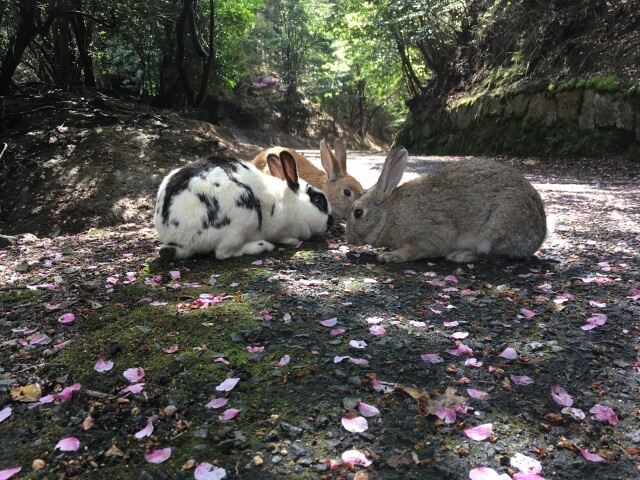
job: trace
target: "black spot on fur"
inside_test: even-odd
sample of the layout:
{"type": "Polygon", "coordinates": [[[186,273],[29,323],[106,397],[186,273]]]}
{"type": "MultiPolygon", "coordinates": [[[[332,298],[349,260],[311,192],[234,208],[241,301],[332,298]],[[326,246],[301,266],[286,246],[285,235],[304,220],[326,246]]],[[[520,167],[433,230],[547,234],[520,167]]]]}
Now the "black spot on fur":
{"type": "Polygon", "coordinates": [[[272,217],[274,216],[275,208],[275,203],[273,203],[270,212],[270,216],[272,217]]]}
{"type": "Polygon", "coordinates": [[[230,224],[232,222],[227,215],[221,216],[220,215],[219,201],[214,197],[210,197],[201,193],[197,195],[199,200],[205,205],[207,213],[207,218],[203,220],[202,228],[205,229],[212,227],[218,229],[230,224]]]}
{"type": "Polygon", "coordinates": [[[236,204],[238,207],[242,207],[246,208],[250,210],[255,210],[258,218],[258,230],[261,230],[262,224],[262,213],[260,200],[256,197],[251,187],[230,176],[231,181],[232,181],[239,187],[243,190],[240,194],[236,199],[236,204]]]}
{"type": "Polygon", "coordinates": [[[329,208],[328,205],[328,201],[325,195],[319,190],[309,185],[307,188],[307,193],[309,196],[311,201],[318,209],[324,213],[328,213],[329,208]]]}

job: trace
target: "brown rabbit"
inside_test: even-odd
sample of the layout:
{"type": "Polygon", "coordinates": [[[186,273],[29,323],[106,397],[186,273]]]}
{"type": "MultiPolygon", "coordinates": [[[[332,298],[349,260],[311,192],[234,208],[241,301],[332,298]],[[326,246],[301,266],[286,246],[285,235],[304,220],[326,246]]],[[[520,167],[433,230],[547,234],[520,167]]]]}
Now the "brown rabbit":
{"type": "Polygon", "coordinates": [[[334,141],[335,156],[323,140],[320,144],[320,152],[321,162],[325,172],[317,168],[303,155],[292,149],[279,146],[270,148],[262,151],[251,160],[254,165],[265,173],[270,174],[267,164],[267,158],[269,154],[279,155],[283,151],[288,151],[296,160],[299,176],[309,184],[323,191],[327,196],[336,220],[344,220],[350,211],[352,203],[363,195],[364,191],[360,183],[353,177],[347,173],[346,164],[346,147],[341,140],[334,141]]]}
{"type": "Polygon", "coordinates": [[[355,202],[347,220],[346,238],[350,244],[369,244],[375,247],[386,247],[391,250],[377,255],[380,262],[402,262],[443,256],[454,262],[469,262],[481,255],[496,255],[516,259],[524,259],[533,255],[543,243],[547,233],[546,215],[541,197],[534,187],[518,172],[504,165],[490,160],[474,159],[452,162],[429,174],[409,181],[399,186],[408,158],[407,150],[398,147],[388,155],[377,183],[355,202]]]}

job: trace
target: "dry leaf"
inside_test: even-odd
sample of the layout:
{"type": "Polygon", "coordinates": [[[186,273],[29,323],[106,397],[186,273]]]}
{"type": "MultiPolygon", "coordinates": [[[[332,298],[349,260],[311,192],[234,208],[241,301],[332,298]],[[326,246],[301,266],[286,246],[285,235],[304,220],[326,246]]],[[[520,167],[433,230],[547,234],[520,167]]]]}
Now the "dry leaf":
{"type": "Polygon", "coordinates": [[[39,400],[42,396],[42,392],[39,386],[34,384],[35,385],[29,385],[22,387],[18,387],[11,389],[10,393],[13,401],[28,402],[34,402],[39,400]]]}
{"type": "Polygon", "coordinates": [[[393,454],[386,460],[386,464],[393,468],[397,468],[404,465],[411,465],[414,463],[412,459],[402,454],[393,454]]]}
{"type": "Polygon", "coordinates": [[[195,467],[196,463],[196,460],[194,459],[190,459],[182,465],[182,469],[185,470],[191,469],[191,468],[195,467]]]}
{"type": "Polygon", "coordinates": [[[117,456],[120,457],[124,457],[125,454],[117,447],[114,442],[109,449],[105,451],[104,455],[107,457],[117,456]]]}
{"type": "Polygon", "coordinates": [[[404,392],[414,399],[419,400],[421,397],[427,400],[430,398],[428,393],[415,387],[403,386],[398,386],[397,389],[404,392]]]}
{"type": "Polygon", "coordinates": [[[427,402],[426,409],[426,413],[433,415],[435,414],[435,410],[440,407],[447,409],[453,408],[462,405],[466,404],[466,398],[461,396],[456,393],[455,389],[451,387],[447,387],[445,393],[427,402]]]}
{"type": "Polygon", "coordinates": [[[87,430],[91,428],[92,427],[94,423],[94,419],[90,416],[89,416],[85,418],[82,423],[82,428],[83,430],[87,430]]]}
{"type": "Polygon", "coordinates": [[[357,472],[354,477],[354,480],[367,480],[369,479],[367,471],[361,470],[357,472]]]}

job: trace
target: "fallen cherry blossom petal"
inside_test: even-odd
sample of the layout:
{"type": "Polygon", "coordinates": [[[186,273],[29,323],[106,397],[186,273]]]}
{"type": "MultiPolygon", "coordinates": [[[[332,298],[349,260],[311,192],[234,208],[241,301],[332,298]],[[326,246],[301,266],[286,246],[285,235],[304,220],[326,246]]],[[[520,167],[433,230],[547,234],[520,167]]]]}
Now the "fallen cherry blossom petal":
{"type": "Polygon", "coordinates": [[[346,332],[346,330],[344,329],[333,329],[330,331],[330,335],[335,336],[341,335],[342,334],[346,332]]]}
{"type": "Polygon", "coordinates": [[[6,419],[11,416],[12,412],[12,408],[9,406],[7,406],[1,410],[0,411],[0,422],[4,421],[6,419]]]}
{"type": "Polygon", "coordinates": [[[80,448],[80,443],[78,439],[74,437],[69,437],[60,440],[54,448],[54,450],[59,449],[62,451],[76,451],[80,448]]]}
{"type": "Polygon", "coordinates": [[[469,333],[467,332],[456,332],[452,334],[451,333],[450,337],[456,339],[463,339],[468,337],[469,333]]]}
{"type": "Polygon", "coordinates": [[[123,374],[124,377],[132,383],[135,383],[144,378],[145,374],[144,369],[143,369],[139,367],[134,367],[126,370],[123,374]]]}
{"type": "Polygon", "coordinates": [[[170,271],[169,273],[172,279],[175,280],[181,279],[181,275],[180,271],[170,271]]]}
{"type": "Polygon", "coordinates": [[[208,402],[205,406],[206,408],[210,408],[215,409],[220,408],[224,406],[228,403],[229,399],[225,398],[214,398],[208,402]]]}
{"type": "Polygon", "coordinates": [[[498,355],[500,357],[507,359],[513,359],[517,358],[517,352],[514,348],[510,347],[506,347],[503,352],[498,355]]]}
{"type": "Polygon", "coordinates": [[[358,405],[358,410],[363,417],[370,417],[378,415],[381,413],[375,406],[370,405],[363,402],[359,402],[358,405]]]}
{"type": "Polygon", "coordinates": [[[383,393],[389,393],[394,391],[396,387],[396,384],[391,384],[387,382],[383,382],[376,379],[373,379],[371,382],[372,388],[377,391],[379,391],[383,393]]]}
{"type": "Polygon", "coordinates": [[[69,401],[72,397],[74,391],[80,390],[81,386],[81,384],[80,383],[76,383],[71,386],[67,387],[66,387],[59,393],[55,396],[63,403],[69,401]]]}
{"type": "Polygon", "coordinates": [[[148,421],[145,427],[141,430],[136,433],[135,432],[135,437],[139,439],[150,436],[154,430],[154,428],[152,420],[148,420],[148,421]]]}
{"type": "Polygon", "coordinates": [[[229,378],[224,381],[219,385],[216,388],[217,391],[231,391],[236,386],[240,379],[241,378],[229,378]]]}
{"type": "Polygon", "coordinates": [[[247,346],[247,351],[250,353],[260,353],[264,351],[264,347],[262,346],[247,346]]]}
{"type": "Polygon", "coordinates": [[[459,322],[457,321],[444,321],[443,324],[443,326],[448,327],[455,327],[459,325],[459,322]]]}
{"type": "Polygon", "coordinates": [[[365,341],[359,340],[350,340],[349,345],[354,348],[362,349],[366,348],[367,344],[365,341]]]}
{"type": "Polygon", "coordinates": [[[482,441],[488,439],[492,434],[492,423],[487,423],[489,424],[485,424],[470,428],[464,430],[465,435],[469,438],[476,441],[482,441]]]}
{"type": "Polygon", "coordinates": [[[337,323],[337,318],[330,318],[332,319],[323,320],[319,322],[322,325],[326,327],[332,327],[336,325],[337,323]]]}
{"type": "Polygon", "coordinates": [[[144,458],[147,462],[157,464],[162,463],[168,459],[171,455],[171,447],[166,447],[168,448],[159,449],[146,453],[144,458]]]}
{"type": "Polygon", "coordinates": [[[196,468],[194,472],[194,476],[196,480],[221,480],[225,478],[227,474],[226,470],[224,468],[218,467],[206,462],[204,462],[199,464],[196,468]]]}
{"type": "Polygon", "coordinates": [[[586,320],[587,324],[581,327],[582,330],[591,330],[599,326],[604,325],[607,321],[607,315],[599,313],[586,320]]]}
{"type": "Polygon", "coordinates": [[[594,418],[600,421],[608,423],[615,426],[619,423],[618,417],[615,413],[610,407],[600,404],[596,404],[588,411],[594,415],[593,419],[594,418]]]}
{"type": "Polygon", "coordinates": [[[241,410],[232,408],[224,411],[219,417],[220,420],[228,420],[234,418],[239,414],[241,410]]]}
{"type": "Polygon", "coordinates": [[[58,322],[63,324],[72,323],[75,319],[75,315],[72,313],[66,313],[64,314],[58,318],[58,322]]]}
{"type": "Polygon", "coordinates": [[[577,447],[580,452],[583,456],[586,459],[593,462],[602,462],[606,460],[602,457],[596,454],[591,453],[587,450],[579,447],[577,447]]]}
{"type": "Polygon", "coordinates": [[[522,473],[527,474],[538,474],[542,471],[542,467],[541,463],[537,460],[528,456],[518,453],[516,453],[511,457],[510,462],[511,466],[517,469],[522,473]]]}
{"type": "Polygon", "coordinates": [[[453,275],[449,275],[444,278],[444,280],[449,282],[458,283],[458,279],[454,276],[453,275]]]}
{"type": "Polygon", "coordinates": [[[351,363],[358,365],[363,365],[365,366],[370,364],[369,360],[360,358],[350,358],[351,363]]]}
{"type": "Polygon", "coordinates": [[[11,468],[3,470],[0,470],[0,480],[7,480],[11,478],[15,474],[20,472],[22,468],[23,467],[19,466],[17,467],[11,468]]]}
{"type": "Polygon", "coordinates": [[[331,470],[334,470],[339,468],[340,467],[340,463],[334,459],[328,458],[326,460],[327,467],[331,470]]]}
{"type": "Polygon", "coordinates": [[[259,260],[256,260],[250,263],[253,265],[254,265],[258,266],[263,264],[263,260],[261,259],[257,259],[259,260]]]}
{"type": "Polygon", "coordinates": [[[426,353],[428,354],[422,354],[421,357],[422,360],[432,363],[440,363],[444,361],[441,357],[435,354],[430,354],[426,353]]]}
{"type": "Polygon", "coordinates": [[[351,358],[348,356],[334,356],[334,363],[338,363],[345,359],[351,358]]]}
{"type": "Polygon", "coordinates": [[[477,368],[481,367],[483,364],[483,362],[479,361],[475,358],[468,358],[464,363],[465,365],[477,368]]]}
{"type": "Polygon", "coordinates": [[[367,458],[364,454],[356,450],[347,450],[342,455],[342,460],[346,463],[361,465],[365,467],[371,465],[372,461],[367,458]]]}
{"type": "Polygon", "coordinates": [[[102,358],[100,358],[96,363],[94,366],[94,370],[98,372],[105,372],[109,371],[113,368],[114,364],[114,362],[109,360],[106,360],[102,358]]]}
{"type": "Polygon", "coordinates": [[[386,331],[383,326],[379,325],[375,325],[371,327],[370,326],[369,333],[370,333],[374,335],[382,335],[386,333],[386,331]]]}
{"type": "Polygon", "coordinates": [[[567,414],[571,416],[573,418],[577,420],[582,420],[587,417],[586,416],[584,412],[580,409],[572,407],[566,407],[561,410],[562,414],[567,414]]]}
{"type": "Polygon", "coordinates": [[[439,418],[444,421],[448,424],[454,423],[456,419],[456,413],[455,409],[442,407],[435,408],[434,414],[439,418]]]}
{"type": "Polygon", "coordinates": [[[467,392],[472,398],[479,399],[484,399],[488,397],[490,395],[486,392],[469,388],[468,390],[467,388],[467,392]]]}
{"type": "Polygon", "coordinates": [[[479,467],[472,469],[469,473],[469,480],[510,480],[509,474],[498,474],[494,469],[487,467],[479,467]]]}
{"type": "Polygon", "coordinates": [[[523,307],[520,311],[525,318],[531,318],[535,316],[535,312],[532,311],[524,308],[523,307]]]}
{"type": "Polygon", "coordinates": [[[284,355],[277,364],[277,366],[283,366],[287,365],[290,361],[290,356],[288,355],[284,355]]]}
{"type": "Polygon", "coordinates": [[[525,385],[534,384],[535,382],[533,379],[525,375],[521,376],[514,375],[510,375],[510,379],[516,384],[521,385],[525,385]]]}
{"type": "Polygon", "coordinates": [[[368,428],[368,423],[365,417],[358,416],[360,417],[351,418],[343,417],[341,420],[343,427],[348,431],[354,433],[360,433],[366,431],[368,428]]]}
{"type": "Polygon", "coordinates": [[[175,344],[174,344],[170,346],[162,349],[164,353],[170,354],[177,353],[179,350],[179,345],[175,344]]]}
{"type": "Polygon", "coordinates": [[[464,344],[460,344],[459,346],[454,349],[449,349],[445,351],[450,354],[455,356],[466,355],[472,355],[472,349],[467,346],[464,344]]]}
{"type": "Polygon", "coordinates": [[[427,325],[426,322],[410,320],[408,323],[412,326],[418,328],[426,328],[427,325]]]}
{"type": "Polygon", "coordinates": [[[141,392],[144,388],[145,383],[137,383],[129,386],[125,388],[120,391],[122,393],[130,393],[137,394],[141,392]]]}
{"type": "Polygon", "coordinates": [[[571,396],[561,387],[552,384],[551,389],[551,395],[554,401],[559,404],[563,406],[570,407],[573,405],[573,400],[571,396]]]}

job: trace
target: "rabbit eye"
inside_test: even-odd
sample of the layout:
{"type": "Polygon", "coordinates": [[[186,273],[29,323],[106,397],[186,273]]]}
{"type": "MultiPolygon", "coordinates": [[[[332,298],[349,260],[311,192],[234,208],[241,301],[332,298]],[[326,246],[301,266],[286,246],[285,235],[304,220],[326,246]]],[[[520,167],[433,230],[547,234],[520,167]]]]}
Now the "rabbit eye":
{"type": "Polygon", "coordinates": [[[351,190],[347,189],[344,189],[343,192],[344,195],[348,197],[351,197],[352,193],[351,190]]]}
{"type": "Polygon", "coordinates": [[[363,214],[363,210],[361,209],[355,209],[353,213],[355,219],[357,219],[361,218],[363,214]]]}

